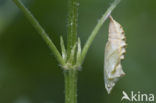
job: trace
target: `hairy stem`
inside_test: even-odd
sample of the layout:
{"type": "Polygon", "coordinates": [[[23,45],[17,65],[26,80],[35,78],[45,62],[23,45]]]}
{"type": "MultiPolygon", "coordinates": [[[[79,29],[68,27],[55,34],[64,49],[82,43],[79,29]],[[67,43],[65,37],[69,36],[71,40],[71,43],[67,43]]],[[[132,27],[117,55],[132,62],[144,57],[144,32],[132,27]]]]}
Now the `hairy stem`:
{"type": "Polygon", "coordinates": [[[46,43],[49,47],[53,53],[57,60],[61,65],[64,65],[65,64],[64,60],[63,60],[61,55],[54,44],[45,31],[39,23],[31,13],[24,5],[20,0],[13,0],[16,4],[22,11],[33,26],[36,30],[41,36],[46,43]]]}
{"type": "Polygon", "coordinates": [[[73,69],[71,70],[69,70],[64,72],[65,82],[65,103],[77,103],[77,79],[78,71],[73,69]]]}
{"type": "MultiPolygon", "coordinates": [[[[78,16],[78,12],[79,0],[68,0],[68,24],[67,24],[68,26],[67,31],[68,29],[67,38],[67,59],[71,60],[70,59],[72,55],[72,59],[73,58],[70,62],[70,64],[74,64],[75,60],[74,61],[75,57],[74,59],[75,56],[76,58],[75,53],[75,51],[73,55],[73,52],[72,54],[74,46],[76,45],[77,37],[77,28],[78,16]]],[[[68,70],[64,72],[65,84],[65,103],[77,103],[77,73],[78,73],[77,69],[71,68],[68,69],[68,70]]]]}
{"type": "Polygon", "coordinates": [[[68,17],[67,32],[67,54],[69,58],[71,51],[71,50],[75,44],[77,40],[77,28],[78,16],[78,12],[79,0],[68,0],[68,17]]]}
{"type": "Polygon", "coordinates": [[[114,0],[114,1],[107,10],[98,22],[94,29],[93,30],[90,36],[84,46],[82,51],[81,58],[81,62],[83,62],[88,51],[88,50],[92,43],[98,33],[98,32],[104,23],[107,19],[111,13],[119,3],[121,0],[114,0]]]}

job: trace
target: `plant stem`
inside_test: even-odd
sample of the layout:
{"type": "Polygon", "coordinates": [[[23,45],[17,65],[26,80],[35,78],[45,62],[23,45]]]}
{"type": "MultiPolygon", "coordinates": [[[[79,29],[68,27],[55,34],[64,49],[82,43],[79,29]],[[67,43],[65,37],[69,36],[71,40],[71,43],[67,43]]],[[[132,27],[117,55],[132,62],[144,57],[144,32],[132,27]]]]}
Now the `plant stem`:
{"type": "Polygon", "coordinates": [[[77,40],[77,28],[78,16],[78,12],[79,0],[68,0],[68,18],[67,31],[67,35],[68,33],[67,38],[67,56],[69,57],[70,56],[71,50],[75,44],[77,40]]]}
{"type": "MultiPolygon", "coordinates": [[[[68,0],[68,26],[67,31],[68,29],[67,38],[67,59],[70,59],[72,55],[74,56],[71,58],[74,58],[70,63],[70,64],[74,64],[75,59],[74,57],[76,57],[74,52],[74,55],[72,52],[73,47],[74,47],[77,40],[77,26],[78,16],[78,12],[79,0],[68,0]]],[[[77,103],[77,78],[78,70],[73,68],[70,68],[64,72],[65,84],[65,103],[77,103]]]]}
{"type": "Polygon", "coordinates": [[[68,70],[64,72],[65,84],[65,103],[77,103],[77,79],[78,71],[74,69],[70,69],[72,70],[68,70]]]}
{"type": "Polygon", "coordinates": [[[114,0],[114,1],[107,10],[98,22],[94,29],[93,30],[90,36],[84,46],[82,51],[81,58],[81,62],[83,62],[88,51],[88,50],[92,43],[98,33],[98,32],[104,23],[107,19],[111,13],[119,3],[121,0],[114,0]]]}
{"type": "Polygon", "coordinates": [[[21,1],[17,0],[13,0],[16,4],[22,11],[33,26],[36,30],[41,36],[46,43],[49,47],[53,53],[57,60],[61,65],[64,65],[65,64],[64,60],[63,60],[61,55],[52,41],[45,31],[39,23],[31,13],[24,5],[21,1]]]}

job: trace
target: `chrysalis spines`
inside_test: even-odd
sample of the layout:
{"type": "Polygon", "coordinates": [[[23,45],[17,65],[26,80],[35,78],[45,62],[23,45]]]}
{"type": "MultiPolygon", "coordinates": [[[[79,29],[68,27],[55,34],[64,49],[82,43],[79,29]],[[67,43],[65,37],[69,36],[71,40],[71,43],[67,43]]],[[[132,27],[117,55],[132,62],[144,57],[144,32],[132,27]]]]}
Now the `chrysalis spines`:
{"type": "Polygon", "coordinates": [[[126,74],[122,71],[121,60],[124,59],[124,53],[126,52],[125,47],[126,45],[124,32],[121,25],[117,22],[111,17],[110,16],[109,32],[108,42],[107,43],[105,49],[104,70],[105,87],[108,93],[110,93],[112,89],[115,85],[115,84],[119,79],[121,77],[126,74]]]}

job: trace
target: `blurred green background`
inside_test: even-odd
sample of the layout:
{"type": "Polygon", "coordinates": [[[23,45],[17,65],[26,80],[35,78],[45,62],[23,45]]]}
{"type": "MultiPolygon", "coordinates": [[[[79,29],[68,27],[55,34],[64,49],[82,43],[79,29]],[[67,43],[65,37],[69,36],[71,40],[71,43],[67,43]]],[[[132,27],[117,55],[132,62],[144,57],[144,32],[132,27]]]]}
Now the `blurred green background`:
{"type": "MultiPolygon", "coordinates": [[[[79,72],[78,87],[78,103],[120,103],[123,90],[130,94],[130,91],[145,93],[152,93],[156,95],[156,0],[122,0],[121,4],[114,10],[112,14],[114,18],[121,23],[125,30],[128,45],[125,60],[122,62],[124,71],[126,72],[126,76],[119,81],[110,95],[107,94],[104,87],[103,72],[104,49],[107,38],[108,30],[108,20],[101,29],[92,46],[83,65],[83,70],[79,72]]],[[[0,103],[64,103],[64,83],[63,72],[57,63],[53,55],[38,33],[34,29],[16,6],[11,0],[0,0],[0,103]]],[[[32,12],[50,36],[60,50],[59,41],[59,36],[62,35],[66,38],[67,11],[67,0],[26,0],[25,4],[32,12]]],[[[82,44],[84,44],[98,20],[106,10],[113,0],[80,0],[79,17],[78,36],[81,37],[82,44]]],[[[127,101],[123,102],[127,103],[127,101]]]]}

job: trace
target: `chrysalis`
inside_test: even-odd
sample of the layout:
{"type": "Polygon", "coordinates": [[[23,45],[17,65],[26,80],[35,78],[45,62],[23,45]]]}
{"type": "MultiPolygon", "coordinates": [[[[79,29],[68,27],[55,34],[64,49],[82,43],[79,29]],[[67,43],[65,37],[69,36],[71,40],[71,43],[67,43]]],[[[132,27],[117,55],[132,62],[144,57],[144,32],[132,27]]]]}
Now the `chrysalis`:
{"type": "Polygon", "coordinates": [[[122,26],[111,17],[110,16],[109,33],[108,42],[106,44],[105,51],[104,68],[104,75],[105,83],[105,87],[108,93],[109,94],[114,86],[115,86],[115,84],[120,78],[121,77],[125,75],[125,74],[122,69],[121,62],[122,59],[124,59],[124,53],[126,52],[125,47],[126,45],[124,32],[122,26]]]}

